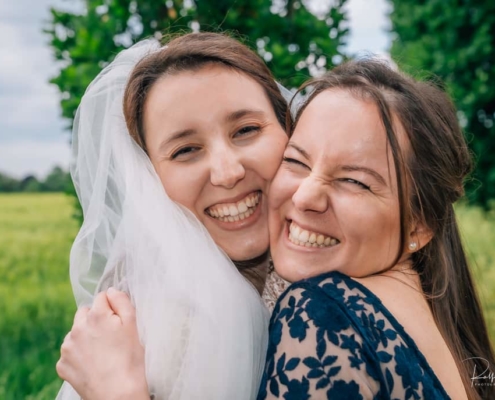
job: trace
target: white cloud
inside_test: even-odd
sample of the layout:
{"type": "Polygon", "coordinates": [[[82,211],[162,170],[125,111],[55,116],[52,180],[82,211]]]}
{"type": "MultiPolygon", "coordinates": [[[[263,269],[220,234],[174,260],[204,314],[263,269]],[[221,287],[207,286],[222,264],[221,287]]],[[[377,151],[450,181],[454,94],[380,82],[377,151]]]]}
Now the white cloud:
{"type": "Polygon", "coordinates": [[[68,143],[68,138],[61,138],[55,141],[42,142],[35,140],[27,140],[8,142],[0,142],[0,171],[16,178],[20,178],[31,174],[35,175],[39,178],[46,176],[54,166],[60,166],[67,170],[69,165],[70,157],[70,147],[68,143]]]}

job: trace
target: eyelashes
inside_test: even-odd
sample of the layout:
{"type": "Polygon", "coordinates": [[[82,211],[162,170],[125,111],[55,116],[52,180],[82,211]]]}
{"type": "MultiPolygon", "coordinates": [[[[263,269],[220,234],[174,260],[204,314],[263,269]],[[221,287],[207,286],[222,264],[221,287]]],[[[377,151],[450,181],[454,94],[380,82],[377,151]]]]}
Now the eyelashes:
{"type": "Polygon", "coordinates": [[[368,186],[361,182],[354,179],[348,178],[342,178],[344,179],[340,179],[340,181],[349,183],[355,185],[356,185],[364,189],[369,191],[370,190],[370,186],[368,186]]]}
{"type": "Polygon", "coordinates": [[[172,160],[178,158],[176,157],[188,155],[196,152],[199,151],[199,147],[190,146],[186,146],[178,150],[171,155],[171,158],[172,160]]]}
{"type": "MultiPolygon", "coordinates": [[[[201,150],[202,146],[187,145],[179,149],[172,153],[170,157],[171,160],[174,160],[178,158],[182,158],[189,159],[189,157],[193,157],[195,153],[199,152],[201,150]]],[[[262,127],[257,125],[249,125],[239,129],[233,134],[232,139],[242,139],[246,138],[247,139],[254,136],[262,130],[262,127]]]]}
{"type": "Polygon", "coordinates": [[[250,134],[259,132],[261,129],[261,127],[252,125],[254,126],[247,126],[240,129],[234,134],[234,138],[235,137],[238,135],[244,136],[248,136],[250,134]]]}
{"type": "MultiPolygon", "coordinates": [[[[350,184],[358,187],[365,190],[371,191],[371,187],[367,185],[360,181],[350,178],[339,178],[341,179],[336,179],[340,182],[350,184]]],[[[284,156],[283,158],[283,162],[300,166],[309,170],[310,169],[307,165],[296,159],[284,156]]]]}
{"type": "Polygon", "coordinates": [[[294,164],[302,166],[306,168],[310,168],[303,163],[293,158],[283,156],[283,162],[290,163],[290,164],[294,164]]]}

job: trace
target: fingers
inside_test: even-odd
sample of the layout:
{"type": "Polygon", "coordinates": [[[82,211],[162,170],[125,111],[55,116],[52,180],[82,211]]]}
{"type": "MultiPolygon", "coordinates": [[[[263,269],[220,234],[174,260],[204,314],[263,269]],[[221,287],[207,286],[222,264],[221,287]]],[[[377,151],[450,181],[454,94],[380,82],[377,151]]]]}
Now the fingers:
{"type": "Polygon", "coordinates": [[[73,326],[84,324],[87,318],[87,315],[90,309],[89,307],[85,306],[79,308],[78,309],[75,314],[74,319],[73,326]]]}
{"type": "Polygon", "coordinates": [[[109,302],[108,301],[106,292],[101,292],[96,295],[96,296],[90,311],[92,313],[100,315],[111,315],[114,313],[110,306],[109,302]]]}
{"type": "Polygon", "coordinates": [[[100,323],[100,321],[106,320],[114,315],[114,313],[108,302],[106,292],[101,292],[96,295],[94,300],[93,305],[87,313],[87,321],[90,326],[94,326],[100,323]]]}
{"type": "Polygon", "coordinates": [[[71,339],[71,331],[69,331],[64,338],[63,342],[60,349],[60,358],[56,364],[56,370],[59,377],[64,380],[68,380],[70,373],[71,368],[68,362],[67,363],[67,358],[71,351],[72,346],[71,339]]]}
{"type": "Polygon", "coordinates": [[[124,323],[134,323],[135,319],[135,310],[127,294],[123,292],[117,290],[113,288],[109,288],[107,291],[107,296],[108,302],[110,306],[114,313],[118,315],[124,323]]]}

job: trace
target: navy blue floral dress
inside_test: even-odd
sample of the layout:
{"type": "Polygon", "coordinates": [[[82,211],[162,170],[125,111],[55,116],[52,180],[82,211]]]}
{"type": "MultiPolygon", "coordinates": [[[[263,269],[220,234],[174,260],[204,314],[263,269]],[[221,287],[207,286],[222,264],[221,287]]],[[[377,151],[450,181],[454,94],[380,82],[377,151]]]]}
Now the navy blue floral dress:
{"type": "Polygon", "coordinates": [[[270,337],[266,364],[258,400],[273,399],[297,400],[316,399],[349,400],[356,399],[450,399],[440,382],[412,339],[376,296],[361,284],[338,272],[332,272],[292,284],[277,302],[270,324],[270,337]]]}

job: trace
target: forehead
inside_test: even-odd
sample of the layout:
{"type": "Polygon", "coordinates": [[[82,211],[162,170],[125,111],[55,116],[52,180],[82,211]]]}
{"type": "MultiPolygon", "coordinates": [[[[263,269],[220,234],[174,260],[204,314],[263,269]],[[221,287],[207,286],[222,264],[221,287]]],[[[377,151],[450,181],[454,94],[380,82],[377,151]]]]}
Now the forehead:
{"type": "Polygon", "coordinates": [[[157,81],[149,91],[145,105],[145,119],[149,116],[158,116],[163,115],[177,117],[183,116],[189,118],[194,118],[197,114],[214,113],[228,109],[251,108],[272,108],[262,86],[251,77],[237,70],[217,64],[209,64],[197,70],[191,71],[183,71],[175,74],[165,75],[157,81]]]}
{"type": "Polygon", "coordinates": [[[301,115],[293,135],[293,140],[306,146],[316,152],[328,156],[343,154],[357,158],[369,155],[386,155],[387,143],[385,130],[376,105],[371,101],[361,99],[343,89],[330,89],[320,93],[309,103],[301,115]]]}

